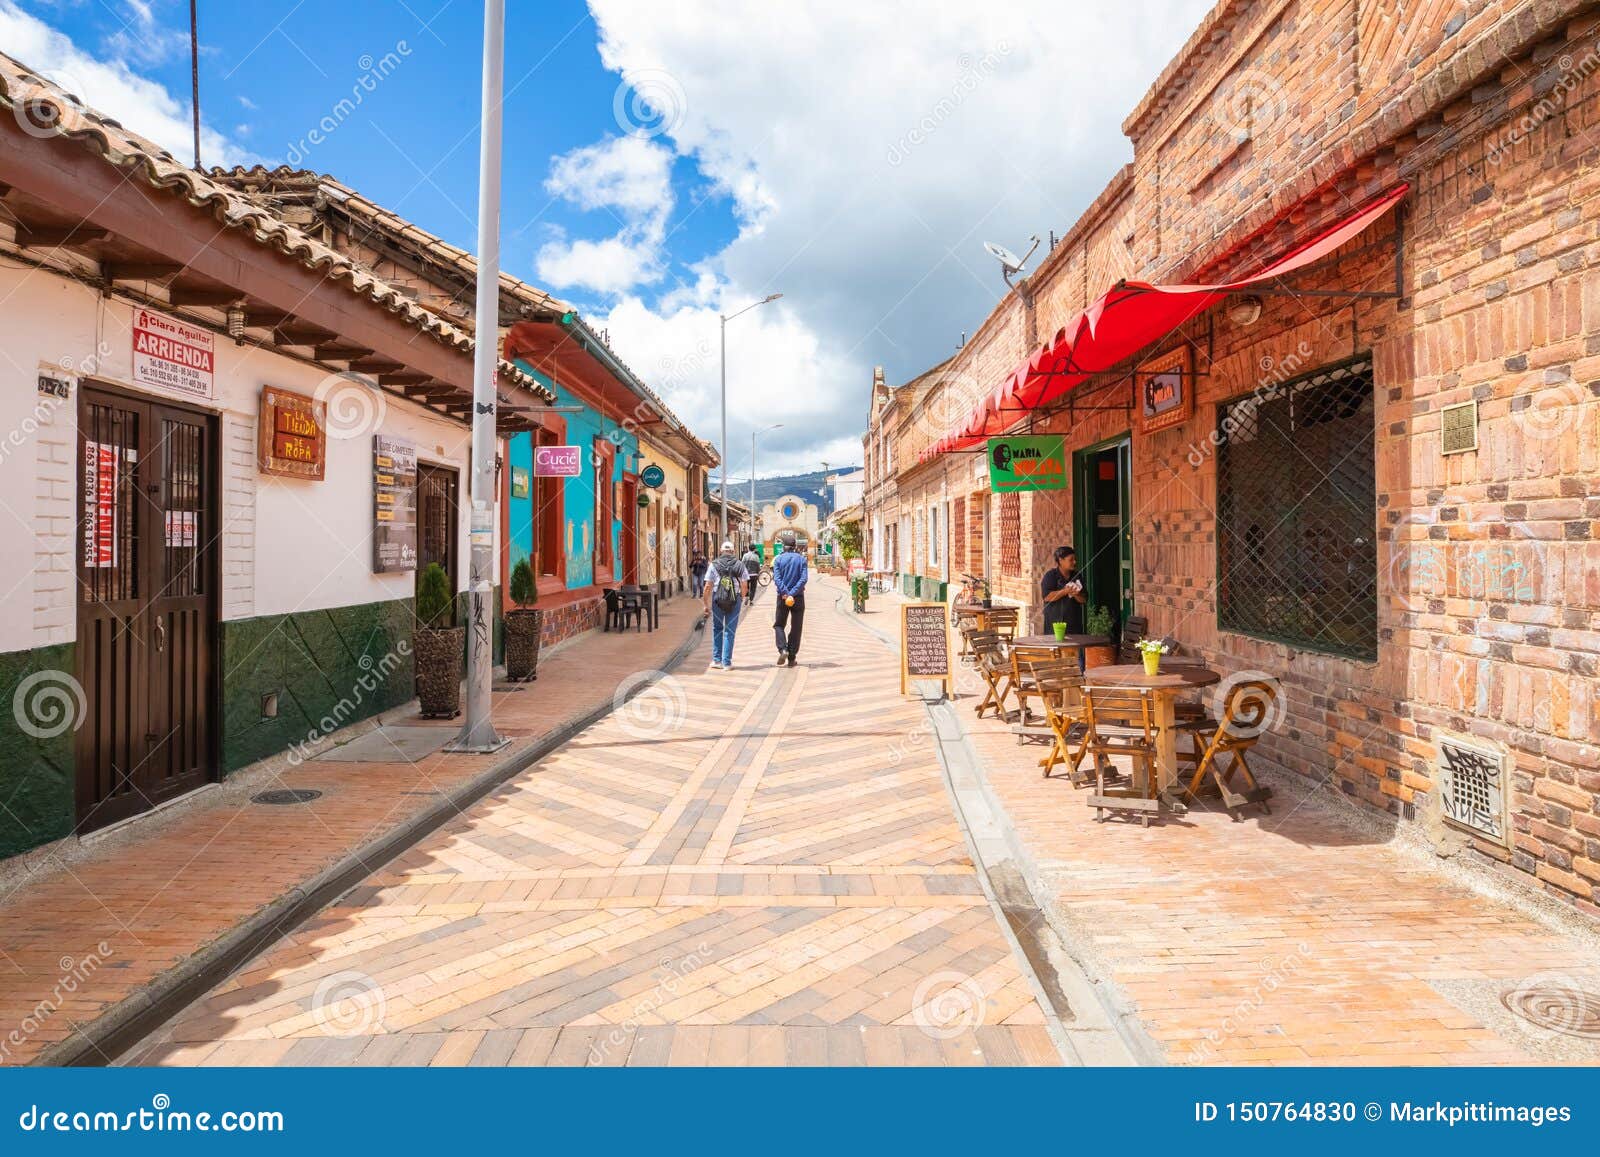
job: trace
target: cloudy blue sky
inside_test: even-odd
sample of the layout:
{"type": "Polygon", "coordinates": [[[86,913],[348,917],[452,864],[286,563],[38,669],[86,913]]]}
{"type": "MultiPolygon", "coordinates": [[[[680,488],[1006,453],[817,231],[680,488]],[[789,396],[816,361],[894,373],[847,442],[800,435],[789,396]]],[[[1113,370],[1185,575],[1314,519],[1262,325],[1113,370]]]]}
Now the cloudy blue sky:
{"type": "MultiPolygon", "coordinates": [[[[615,349],[706,437],[718,433],[717,316],[775,291],[784,298],[729,326],[730,472],[746,471],[750,428],[784,422],[763,440],[761,474],[857,461],[873,364],[898,383],[948,355],[1006,291],[983,240],[1025,251],[1029,234],[1065,231],[1130,153],[1119,123],[1211,5],[1205,0],[1143,0],[1069,5],[1056,0],[947,0],[943,3],[605,0],[508,0],[504,250],[505,268],[574,302],[610,335],[615,349]]],[[[200,0],[204,163],[289,163],[328,172],[454,243],[473,246],[482,16],[478,0],[200,0]],[[310,130],[334,123],[319,144],[310,130]]],[[[188,0],[0,0],[0,47],[182,156],[189,156],[188,0]]]]}

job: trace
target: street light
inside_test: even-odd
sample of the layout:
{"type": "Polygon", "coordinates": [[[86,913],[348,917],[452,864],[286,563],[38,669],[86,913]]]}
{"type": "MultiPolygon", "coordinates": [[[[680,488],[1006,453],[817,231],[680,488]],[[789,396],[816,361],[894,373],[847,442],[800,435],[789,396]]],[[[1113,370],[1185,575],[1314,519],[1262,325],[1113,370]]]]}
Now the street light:
{"type": "Polygon", "coordinates": [[[782,293],[773,293],[760,300],[749,305],[731,315],[719,315],[720,321],[721,426],[721,475],[720,498],[721,514],[720,519],[721,533],[720,541],[728,541],[727,492],[727,397],[726,374],[726,327],[728,322],[758,306],[770,303],[782,297],[782,293]]]}
{"type": "Polygon", "coordinates": [[[756,439],[758,434],[767,432],[784,427],[782,423],[776,423],[757,430],[752,430],[752,439],[750,493],[750,500],[751,532],[753,538],[759,526],[759,520],[756,513],[756,439]]]}

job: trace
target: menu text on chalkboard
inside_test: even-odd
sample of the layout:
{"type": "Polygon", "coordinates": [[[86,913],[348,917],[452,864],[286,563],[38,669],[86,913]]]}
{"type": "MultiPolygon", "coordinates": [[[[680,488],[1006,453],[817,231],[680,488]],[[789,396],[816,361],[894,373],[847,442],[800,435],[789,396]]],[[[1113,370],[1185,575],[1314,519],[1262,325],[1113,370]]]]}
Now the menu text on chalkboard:
{"type": "Polygon", "coordinates": [[[910,679],[932,679],[944,682],[948,692],[951,674],[947,608],[942,603],[914,603],[902,605],[902,649],[901,692],[906,694],[910,679]]]}

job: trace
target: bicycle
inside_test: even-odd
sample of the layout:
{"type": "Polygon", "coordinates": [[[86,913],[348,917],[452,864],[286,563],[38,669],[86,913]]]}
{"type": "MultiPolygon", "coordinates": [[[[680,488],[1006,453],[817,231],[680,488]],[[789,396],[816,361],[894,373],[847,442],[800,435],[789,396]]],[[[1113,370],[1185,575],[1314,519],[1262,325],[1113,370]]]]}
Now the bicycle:
{"type": "Polygon", "coordinates": [[[962,573],[962,582],[957,591],[957,597],[951,602],[951,626],[957,626],[959,617],[958,607],[964,604],[987,603],[991,598],[991,589],[986,580],[980,577],[962,573]]]}

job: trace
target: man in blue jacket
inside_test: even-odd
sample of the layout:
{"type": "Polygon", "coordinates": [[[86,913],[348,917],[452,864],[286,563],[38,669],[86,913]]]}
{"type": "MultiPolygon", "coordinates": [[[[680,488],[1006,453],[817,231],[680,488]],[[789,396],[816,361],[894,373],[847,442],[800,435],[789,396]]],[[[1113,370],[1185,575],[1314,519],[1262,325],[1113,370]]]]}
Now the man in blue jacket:
{"type": "Polygon", "coordinates": [[[798,550],[794,531],[784,531],[779,536],[780,553],[773,563],[773,584],[776,595],[774,627],[778,654],[777,665],[794,667],[800,644],[805,610],[804,591],[809,575],[804,553],[798,550]]]}

